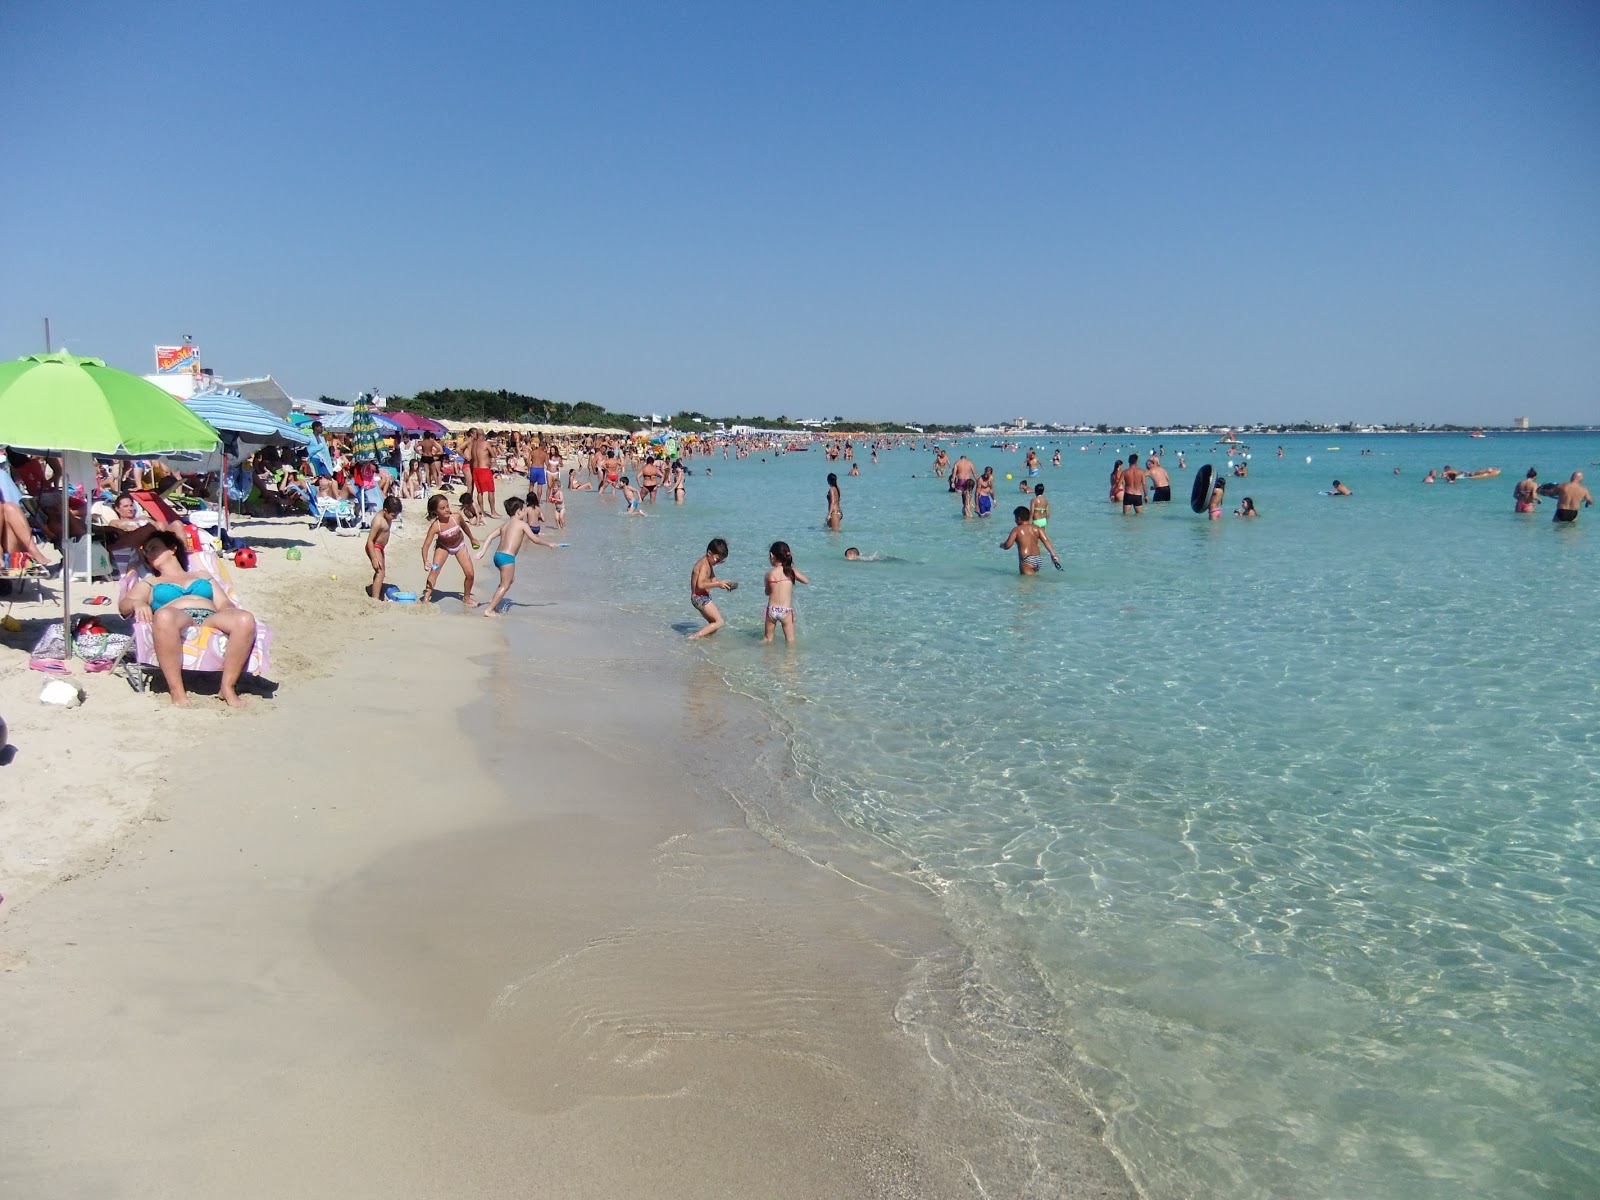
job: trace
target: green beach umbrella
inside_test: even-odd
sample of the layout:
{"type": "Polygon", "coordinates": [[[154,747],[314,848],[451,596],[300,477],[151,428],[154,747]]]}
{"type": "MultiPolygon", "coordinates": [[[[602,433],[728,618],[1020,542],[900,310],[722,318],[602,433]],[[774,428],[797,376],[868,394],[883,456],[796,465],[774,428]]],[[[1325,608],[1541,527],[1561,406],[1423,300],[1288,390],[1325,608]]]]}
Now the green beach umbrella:
{"type": "Polygon", "coordinates": [[[71,552],[69,502],[70,474],[78,475],[87,495],[95,483],[91,455],[130,457],[178,452],[214,453],[221,447],[218,432],[177,399],[141,377],[109,367],[101,360],[54,353],[28,356],[0,364],[0,445],[62,456],[61,521],[64,550],[61,570],[64,644],[68,658],[73,654],[70,615],[71,552]]]}
{"type": "Polygon", "coordinates": [[[353,406],[350,428],[352,455],[359,462],[375,462],[380,452],[380,436],[377,424],[372,415],[367,397],[363,393],[353,406]]]}
{"type": "Polygon", "coordinates": [[[44,452],[79,451],[106,456],[132,457],[182,451],[215,452],[220,446],[219,434],[184,404],[144,378],[107,366],[102,360],[56,353],[31,355],[0,364],[0,444],[44,452]]]}

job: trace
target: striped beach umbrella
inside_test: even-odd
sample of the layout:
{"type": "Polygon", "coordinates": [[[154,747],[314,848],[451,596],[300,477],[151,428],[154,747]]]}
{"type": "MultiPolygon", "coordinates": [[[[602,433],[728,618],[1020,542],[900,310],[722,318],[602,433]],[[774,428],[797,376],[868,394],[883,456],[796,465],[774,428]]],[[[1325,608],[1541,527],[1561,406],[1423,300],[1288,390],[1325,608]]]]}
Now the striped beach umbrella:
{"type": "Polygon", "coordinates": [[[367,397],[363,394],[356,402],[353,408],[350,426],[352,455],[359,462],[373,462],[378,458],[380,447],[380,436],[377,424],[372,415],[367,397]]]}

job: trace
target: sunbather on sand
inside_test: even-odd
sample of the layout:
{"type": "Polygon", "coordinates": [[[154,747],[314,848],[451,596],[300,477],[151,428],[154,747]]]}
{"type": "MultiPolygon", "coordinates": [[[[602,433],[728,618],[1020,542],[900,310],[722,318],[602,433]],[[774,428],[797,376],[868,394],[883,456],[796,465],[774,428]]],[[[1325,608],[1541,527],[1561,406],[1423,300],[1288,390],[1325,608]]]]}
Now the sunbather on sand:
{"type": "Polygon", "coordinates": [[[140,533],[139,553],[152,573],[138,582],[119,603],[119,612],[140,623],[151,625],[157,661],[175,706],[189,703],[182,676],[184,632],[193,625],[212,626],[228,636],[218,696],[234,708],[245,705],[235,688],[255,644],[256,617],[233,603],[221,581],[206,571],[190,571],[187,549],[181,539],[171,532],[148,527],[140,533]]]}

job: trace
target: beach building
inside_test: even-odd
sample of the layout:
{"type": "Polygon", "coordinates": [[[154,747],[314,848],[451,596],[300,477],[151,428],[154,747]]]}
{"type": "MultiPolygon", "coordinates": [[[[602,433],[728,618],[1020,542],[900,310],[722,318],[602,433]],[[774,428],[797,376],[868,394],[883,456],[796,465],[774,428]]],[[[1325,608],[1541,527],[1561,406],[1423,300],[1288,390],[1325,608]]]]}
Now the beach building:
{"type": "Polygon", "coordinates": [[[1513,419],[1512,425],[1514,429],[1524,431],[1530,429],[1530,419],[1526,416],[1518,416],[1513,419]]]}

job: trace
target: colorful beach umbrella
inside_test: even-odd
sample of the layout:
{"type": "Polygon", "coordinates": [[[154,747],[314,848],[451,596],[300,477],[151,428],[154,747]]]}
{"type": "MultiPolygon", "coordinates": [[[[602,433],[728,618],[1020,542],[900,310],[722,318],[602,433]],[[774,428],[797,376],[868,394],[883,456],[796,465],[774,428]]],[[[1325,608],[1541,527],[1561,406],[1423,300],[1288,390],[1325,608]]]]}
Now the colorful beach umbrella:
{"type": "Polygon", "coordinates": [[[127,458],[178,452],[214,453],[221,447],[218,432],[173,396],[143,378],[107,366],[102,360],[57,353],[30,356],[0,364],[0,445],[62,456],[61,523],[65,551],[61,570],[64,644],[67,657],[74,653],[70,616],[71,553],[69,497],[73,474],[89,491],[95,483],[92,455],[127,458]]]}
{"type": "Polygon", "coordinates": [[[268,410],[245,399],[238,393],[226,388],[197,393],[183,402],[217,430],[238,435],[247,441],[261,445],[308,444],[311,435],[282,420],[268,410]]]}
{"type": "Polygon", "coordinates": [[[387,410],[384,415],[404,431],[410,433],[429,433],[440,435],[448,432],[446,426],[440,422],[420,415],[400,410],[387,410]]]}
{"type": "Polygon", "coordinates": [[[350,427],[352,456],[359,462],[375,462],[380,450],[378,425],[374,419],[367,398],[363,395],[356,402],[353,408],[350,427]]]}
{"type": "Polygon", "coordinates": [[[102,360],[56,353],[31,355],[0,365],[0,444],[42,452],[81,451],[104,456],[135,457],[178,451],[216,452],[220,444],[217,431],[173,396],[141,377],[106,366],[102,360]]]}

